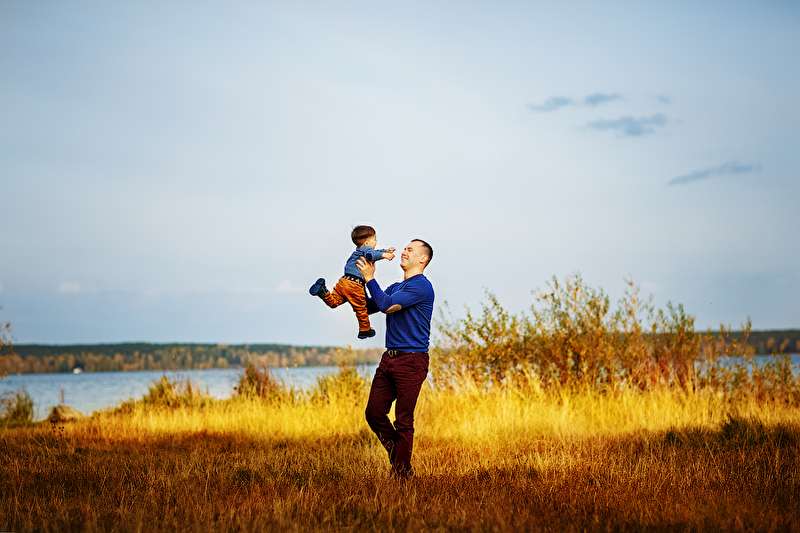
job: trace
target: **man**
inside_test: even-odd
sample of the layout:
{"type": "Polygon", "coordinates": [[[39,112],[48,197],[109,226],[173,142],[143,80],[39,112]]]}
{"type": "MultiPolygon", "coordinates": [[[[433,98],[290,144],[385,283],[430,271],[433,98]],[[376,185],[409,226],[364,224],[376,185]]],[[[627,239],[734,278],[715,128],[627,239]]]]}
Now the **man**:
{"type": "Polygon", "coordinates": [[[423,272],[433,258],[432,246],[420,239],[414,239],[406,246],[401,255],[400,265],[404,272],[404,281],[393,284],[383,291],[374,277],[375,265],[361,258],[357,265],[363,274],[371,296],[369,306],[373,312],[378,310],[386,314],[386,349],[374,377],[366,410],[366,419],[369,425],[389,454],[393,475],[404,479],[413,474],[411,463],[414,428],[414,410],[422,384],[427,376],[429,364],[428,350],[434,299],[433,287],[423,272]],[[396,418],[394,426],[387,417],[391,404],[396,400],[395,411],[396,418]]]}

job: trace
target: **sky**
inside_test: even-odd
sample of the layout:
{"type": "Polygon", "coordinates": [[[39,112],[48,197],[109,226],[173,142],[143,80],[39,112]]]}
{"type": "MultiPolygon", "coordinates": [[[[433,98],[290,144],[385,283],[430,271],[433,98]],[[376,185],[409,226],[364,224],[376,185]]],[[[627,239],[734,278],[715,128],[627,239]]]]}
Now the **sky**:
{"type": "MultiPolygon", "coordinates": [[[[800,3],[788,1],[520,2],[275,2],[143,1],[133,2],[0,0],[0,322],[10,322],[17,343],[202,342],[382,347],[385,321],[373,315],[377,338],[359,342],[355,316],[347,306],[331,310],[307,291],[319,276],[334,285],[354,247],[348,234],[356,224],[373,225],[380,246],[402,248],[415,237],[432,243],[435,258],[425,273],[435,287],[437,314],[446,304],[455,318],[479,310],[488,290],[513,314],[528,313],[540,287],[576,274],[617,301],[629,278],[660,307],[681,303],[701,330],[751,321],[754,329],[800,328],[800,175],[800,3]]],[[[403,278],[398,259],[377,264],[377,279],[383,287],[403,278]]]]}

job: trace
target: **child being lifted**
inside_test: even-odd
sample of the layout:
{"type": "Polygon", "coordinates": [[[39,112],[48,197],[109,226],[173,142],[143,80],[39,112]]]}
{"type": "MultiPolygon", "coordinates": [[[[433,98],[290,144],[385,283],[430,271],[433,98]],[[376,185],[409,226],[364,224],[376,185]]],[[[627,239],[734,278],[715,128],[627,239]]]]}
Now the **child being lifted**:
{"type": "Polygon", "coordinates": [[[361,256],[371,263],[384,258],[390,260],[394,258],[395,248],[381,249],[375,249],[377,243],[375,230],[371,226],[359,225],[354,228],[351,233],[351,239],[357,248],[351,255],[345,264],[344,273],[335,286],[332,292],[327,291],[324,278],[320,278],[309,288],[309,293],[313,296],[318,296],[331,308],[337,307],[346,301],[350,303],[357,317],[359,328],[358,339],[365,339],[375,336],[376,332],[371,328],[367,308],[366,290],[363,275],[357,265],[357,261],[361,256]]]}

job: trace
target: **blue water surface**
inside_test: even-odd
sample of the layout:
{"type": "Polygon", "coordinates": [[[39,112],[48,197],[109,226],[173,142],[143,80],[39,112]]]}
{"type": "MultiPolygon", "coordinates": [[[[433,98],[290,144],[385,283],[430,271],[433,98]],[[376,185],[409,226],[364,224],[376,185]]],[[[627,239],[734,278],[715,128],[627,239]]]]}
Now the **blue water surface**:
{"type": "MultiPolygon", "coordinates": [[[[148,392],[148,387],[163,376],[173,379],[188,379],[197,384],[213,398],[222,399],[230,397],[241,373],[242,369],[212,369],[207,370],[151,371],[63,373],[21,374],[8,375],[0,381],[0,391],[10,392],[24,388],[34,401],[35,419],[40,420],[48,416],[52,407],[61,403],[61,392],[63,388],[63,403],[70,406],[87,415],[95,411],[114,407],[131,398],[140,399],[148,392]]],[[[287,385],[306,390],[316,384],[317,378],[338,371],[336,366],[271,368],[271,374],[287,385]]],[[[371,379],[377,365],[362,365],[357,367],[360,374],[371,379]]]]}
{"type": "MultiPolygon", "coordinates": [[[[173,379],[189,379],[196,383],[214,399],[230,398],[242,369],[212,369],[206,370],[153,371],[70,373],[14,374],[0,380],[0,391],[8,392],[24,388],[34,401],[35,419],[40,420],[48,416],[52,407],[60,403],[61,389],[63,389],[63,403],[89,415],[94,411],[116,407],[122,402],[131,398],[140,399],[148,392],[148,387],[163,376],[173,379]]],[[[288,386],[293,386],[299,389],[307,390],[315,384],[318,377],[336,372],[337,366],[272,368],[271,373],[288,386]]],[[[377,365],[358,366],[359,374],[371,379],[377,365]]],[[[800,354],[790,354],[791,359],[796,373],[800,372],[800,354]]],[[[754,360],[760,363],[769,360],[769,356],[754,356],[754,360]]]]}

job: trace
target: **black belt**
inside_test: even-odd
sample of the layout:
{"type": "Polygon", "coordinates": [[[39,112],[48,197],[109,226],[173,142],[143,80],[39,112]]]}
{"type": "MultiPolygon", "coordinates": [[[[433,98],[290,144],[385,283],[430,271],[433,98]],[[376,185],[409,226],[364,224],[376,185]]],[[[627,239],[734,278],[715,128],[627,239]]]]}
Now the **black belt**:
{"type": "Polygon", "coordinates": [[[360,283],[361,285],[365,285],[365,283],[364,279],[348,274],[344,274],[342,277],[345,279],[356,282],[360,283]]]}
{"type": "Polygon", "coordinates": [[[386,350],[386,354],[391,358],[397,357],[410,354],[416,353],[427,354],[426,352],[414,352],[410,351],[392,350],[386,350]]]}

